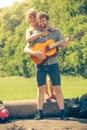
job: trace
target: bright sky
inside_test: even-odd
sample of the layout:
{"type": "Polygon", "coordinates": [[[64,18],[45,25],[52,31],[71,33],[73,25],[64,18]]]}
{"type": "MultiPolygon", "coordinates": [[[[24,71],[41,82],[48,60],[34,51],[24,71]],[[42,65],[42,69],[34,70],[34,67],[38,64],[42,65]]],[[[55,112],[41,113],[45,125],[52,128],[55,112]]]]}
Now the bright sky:
{"type": "Polygon", "coordinates": [[[11,6],[14,2],[19,1],[17,2],[22,2],[24,0],[0,0],[0,8],[7,6],[11,6]]]}

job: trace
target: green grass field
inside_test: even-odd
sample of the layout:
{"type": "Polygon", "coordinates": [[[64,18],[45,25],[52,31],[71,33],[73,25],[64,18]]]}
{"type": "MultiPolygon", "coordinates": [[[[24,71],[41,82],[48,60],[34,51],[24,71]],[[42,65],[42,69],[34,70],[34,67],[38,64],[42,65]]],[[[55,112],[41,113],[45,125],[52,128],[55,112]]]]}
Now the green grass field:
{"type": "MultiPolygon", "coordinates": [[[[36,99],[37,91],[37,86],[35,78],[31,78],[17,77],[6,77],[4,78],[0,78],[0,99],[5,100],[3,101],[12,100],[21,100],[36,99]]],[[[80,77],[63,76],[61,76],[61,77],[62,85],[62,89],[64,97],[65,98],[70,98],[79,97],[83,95],[81,94],[87,93],[87,79],[84,79],[80,77]]]]}

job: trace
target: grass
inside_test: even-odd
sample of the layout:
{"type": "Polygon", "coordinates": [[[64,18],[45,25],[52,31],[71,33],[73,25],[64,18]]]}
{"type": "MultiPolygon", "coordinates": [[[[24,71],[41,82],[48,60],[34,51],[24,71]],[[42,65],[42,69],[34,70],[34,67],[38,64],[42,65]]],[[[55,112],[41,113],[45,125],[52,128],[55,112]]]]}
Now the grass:
{"type": "MultiPolygon", "coordinates": [[[[1,99],[6,101],[9,100],[21,100],[36,99],[37,91],[37,86],[35,78],[31,78],[17,77],[6,77],[4,78],[0,78],[0,97],[1,99]]],[[[81,94],[87,93],[87,79],[84,79],[80,77],[63,76],[62,76],[61,78],[62,84],[62,89],[64,97],[65,98],[70,98],[79,97],[83,95],[81,94]]]]}
{"type": "Polygon", "coordinates": [[[34,99],[36,98],[36,94],[37,88],[35,78],[31,78],[17,77],[8,77],[4,78],[0,78],[0,94],[1,92],[0,97],[2,100],[19,100],[30,99],[34,99]]]}
{"type": "Polygon", "coordinates": [[[84,94],[87,93],[87,79],[83,79],[82,77],[72,77],[68,76],[66,77],[62,77],[62,89],[64,97],[65,98],[69,98],[80,97],[84,94]]]}

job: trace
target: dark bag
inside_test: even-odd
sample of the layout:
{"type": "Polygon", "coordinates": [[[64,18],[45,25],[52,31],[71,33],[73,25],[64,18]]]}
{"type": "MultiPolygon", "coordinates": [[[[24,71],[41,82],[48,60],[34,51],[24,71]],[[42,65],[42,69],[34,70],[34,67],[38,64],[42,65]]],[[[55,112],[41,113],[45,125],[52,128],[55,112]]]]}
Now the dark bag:
{"type": "Polygon", "coordinates": [[[80,108],[79,117],[82,118],[87,118],[87,93],[83,95],[80,99],[80,108]]]}

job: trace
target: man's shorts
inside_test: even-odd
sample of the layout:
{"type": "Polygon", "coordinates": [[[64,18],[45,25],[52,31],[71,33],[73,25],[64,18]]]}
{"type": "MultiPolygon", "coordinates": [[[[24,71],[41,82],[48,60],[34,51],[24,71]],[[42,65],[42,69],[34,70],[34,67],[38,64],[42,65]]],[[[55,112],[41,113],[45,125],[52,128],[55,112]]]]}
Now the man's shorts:
{"type": "Polygon", "coordinates": [[[52,85],[55,86],[60,86],[61,84],[60,77],[59,68],[58,64],[54,64],[50,65],[37,65],[36,68],[36,76],[38,87],[41,86],[45,85],[46,83],[46,75],[48,74],[52,82],[52,85]]]}

